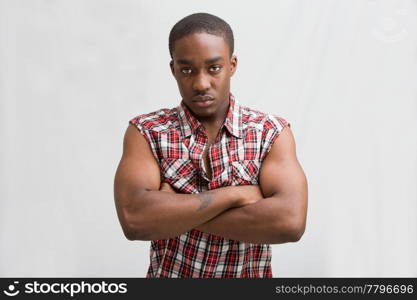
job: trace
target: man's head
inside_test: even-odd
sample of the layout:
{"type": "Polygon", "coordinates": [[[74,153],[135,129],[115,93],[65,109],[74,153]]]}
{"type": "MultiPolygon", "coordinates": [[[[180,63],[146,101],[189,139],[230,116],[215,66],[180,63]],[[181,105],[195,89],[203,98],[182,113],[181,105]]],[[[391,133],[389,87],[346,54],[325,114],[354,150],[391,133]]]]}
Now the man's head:
{"type": "Polygon", "coordinates": [[[221,117],[228,108],[230,88],[230,78],[234,74],[237,64],[237,58],[233,55],[234,45],[233,33],[230,27],[225,21],[213,15],[205,13],[197,13],[188,16],[182,19],[175,24],[171,30],[169,37],[169,46],[170,54],[172,59],[170,63],[171,70],[178,84],[179,89],[184,102],[196,116],[203,118],[214,119],[221,117]]]}

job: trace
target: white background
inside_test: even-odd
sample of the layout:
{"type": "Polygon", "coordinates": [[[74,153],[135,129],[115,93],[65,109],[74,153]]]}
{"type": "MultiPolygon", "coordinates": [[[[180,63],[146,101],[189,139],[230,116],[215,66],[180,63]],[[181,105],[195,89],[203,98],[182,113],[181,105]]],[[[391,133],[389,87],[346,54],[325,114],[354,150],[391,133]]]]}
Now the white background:
{"type": "Polygon", "coordinates": [[[121,155],[123,134],[131,117],[165,107],[169,108],[179,105],[180,98],[175,81],[169,71],[168,33],[175,22],[188,14],[201,11],[215,14],[228,21],[235,33],[235,52],[239,60],[238,70],[232,81],[232,91],[240,103],[256,109],[280,115],[290,122],[296,139],[298,156],[309,180],[309,205],[307,229],[301,241],[289,244],[273,245],[273,273],[275,277],[392,276],[417,276],[417,2],[409,0],[385,1],[381,0],[251,1],[128,1],[124,0],[28,1],[0,0],[0,276],[121,276],[144,277],[149,263],[149,242],[125,240],[117,219],[113,197],[113,178],[121,155]]]}

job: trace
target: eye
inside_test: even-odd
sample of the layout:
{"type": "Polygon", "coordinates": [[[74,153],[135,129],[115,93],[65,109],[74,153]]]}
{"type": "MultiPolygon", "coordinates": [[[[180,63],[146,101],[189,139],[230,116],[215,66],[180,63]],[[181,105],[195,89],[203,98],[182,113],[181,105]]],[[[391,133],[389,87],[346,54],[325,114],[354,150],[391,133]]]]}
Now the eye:
{"type": "Polygon", "coordinates": [[[211,71],[209,72],[219,72],[221,68],[222,67],[217,65],[215,66],[211,66],[209,70],[211,71]]]}
{"type": "Polygon", "coordinates": [[[180,70],[182,71],[181,72],[186,75],[187,75],[191,74],[191,70],[192,72],[191,68],[184,68],[180,70]]]}

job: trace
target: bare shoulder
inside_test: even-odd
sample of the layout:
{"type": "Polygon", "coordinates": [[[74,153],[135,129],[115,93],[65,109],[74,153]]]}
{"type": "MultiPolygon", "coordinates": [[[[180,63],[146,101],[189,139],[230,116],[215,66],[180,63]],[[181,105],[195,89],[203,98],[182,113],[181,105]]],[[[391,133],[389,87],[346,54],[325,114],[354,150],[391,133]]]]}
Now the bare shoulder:
{"type": "Polygon", "coordinates": [[[290,127],[289,126],[285,126],[276,139],[270,149],[261,166],[260,175],[260,183],[264,196],[270,196],[276,194],[291,194],[301,190],[305,190],[307,184],[304,172],[298,160],[296,152],[296,145],[294,136],[290,127]]]}
{"type": "Polygon", "coordinates": [[[290,126],[285,126],[276,139],[271,147],[270,151],[266,156],[264,162],[269,161],[282,162],[286,160],[292,160],[297,159],[296,152],[296,144],[294,136],[290,126]]]}
{"type": "Polygon", "coordinates": [[[130,195],[134,194],[146,189],[153,190],[158,190],[160,187],[160,171],[158,163],[154,157],[150,146],[146,139],[138,129],[130,123],[125,132],[123,143],[123,153],[116,172],[114,184],[115,200],[120,203],[127,203],[130,195]]]}
{"type": "Polygon", "coordinates": [[[150,146],[146,139],[136,126],[130,123],[125,132],[123,143],[123,157],[137,157],[142,159],[144,158],[148,159],[153,156],[150,146]]]}

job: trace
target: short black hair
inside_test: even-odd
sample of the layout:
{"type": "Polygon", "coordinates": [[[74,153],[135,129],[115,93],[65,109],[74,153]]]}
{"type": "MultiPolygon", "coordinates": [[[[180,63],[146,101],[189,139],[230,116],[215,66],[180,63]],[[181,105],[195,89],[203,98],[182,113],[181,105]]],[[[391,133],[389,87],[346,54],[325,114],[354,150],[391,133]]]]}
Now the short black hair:
{"type": "Polygon", "coordinates": [[[196,33],[206,33],[218,36],[223,37],[229,47],[230,52],[230,56],[232,56],[234,49],[234,39],[232,30],[229,24],[222,19],[214,15],[206,13],[195,13],[185,17],[176,23],[171,30],[169,36],[169,50],[171,58],[174,50],[174,43],[179,39],[185,36],[196,33]]]}

